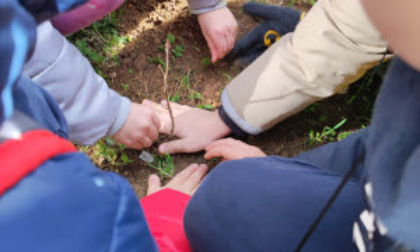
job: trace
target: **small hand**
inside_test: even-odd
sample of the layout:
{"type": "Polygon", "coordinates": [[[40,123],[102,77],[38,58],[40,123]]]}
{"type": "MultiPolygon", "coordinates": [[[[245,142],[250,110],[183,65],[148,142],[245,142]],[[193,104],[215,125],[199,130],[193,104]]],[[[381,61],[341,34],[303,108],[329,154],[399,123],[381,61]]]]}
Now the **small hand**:
{"type": "Polygon", "coordinates": [[[149,177],[148,182],[148,186],[147,195],[152,194],[160,190],[165,188],[169,188],[187,194],[191,196],[193,195],[200,185],[203,178],[208,171],[208,167],[203,164],[200,165],[196,164],[192,164],[179,173],[164,187],[161,186],[161,182],[159,177],[154,174],[149,177]]]}
{"type": "Polygon", "coordinates": [[[215,141],[206,147],[206,152],[204,156],[207,160],[217,157],[222,157],[222,161],[240,159],[250,157],[266,157],[266,154],[259,148],[231,138],[226,138],[228,139],[223,139],[215,141]]]}
{"type": "Polygon", "coordinates": [[[129,114],[126,120],[121,128],[112,138],[117,142],[123,144],[131,148],[140,149],[151,146],[154,140],[156,140],[158,136],[158,131],[160,127],[160,121],[158,116],[153,110],[146,106],[141,104],[135,103],[131,103],[131,106],[129,114]]]}
{"type": "Polygon", "coordinates": [[[211,59],[213,63],[220,59],[224,58],[225,55],[231,51],[234,46],[235,39],[237,35],[238,27],[237,21],[233,15],[227,7],[204,13],[198,15],[198,20],[203,34],[206,40],[211,53],[211,59]]]}
{"type": "MultiPolygon", "coordinates": [[[[164,143],[159,146],[159,152],[172,154],[181,152],[186,153],[196,152],[204,149],[208,145],[215,140],[222,138],[230,133],[230,129],[227,127],[219,116],[217,111],[212,112],[201,109],[170,102],[173,113],[175,125],[174,131],[174,135],[180,138],[180,139],[164,143]]],[[[160,104],[144,99],[143,104],[155,110],[160,118],[161,124],[160,132],[166,134],[170,134],[171,128],[171,121],[165,100],[160,104]]]]}

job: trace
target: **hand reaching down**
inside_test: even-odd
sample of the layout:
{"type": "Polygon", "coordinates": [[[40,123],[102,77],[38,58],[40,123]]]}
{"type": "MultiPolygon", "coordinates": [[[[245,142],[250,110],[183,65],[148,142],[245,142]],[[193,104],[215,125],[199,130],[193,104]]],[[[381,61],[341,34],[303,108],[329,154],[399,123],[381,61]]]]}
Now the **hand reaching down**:
{"type": "MultiPolygon", "coordinates": [[[[171,102],[171,106],[173,113],[175,125],[174,131],[174,135],[181,139],[174,140],[164,143],[159,146],[159,153],[190,153],[200,151],[204,149],[208,145],[215,140],[222,138],[230,133],[230,129],[225,124],[219,116],[217,111],[210,112],[205,110],[171,102]]],[[[169,135],[171,130],[171,121],[165,100],[160,104],[144,99],[143,104],[156,111],[161,122],[161,127],[159,132],[169,135]]]]}
{"type": "Polygon", "coordinates": [[[214,64],[218,60],[223,58],[228,53],[233,49],[238,30],[238,25],[236,19],[227,7],[204,13],[198,15],[198,20],[203,34],[206,40],[211,53],[211,60],[214,64]]]}
{"type": "Polygon", "coordinates": [[[131,103],[131,106],[129,114],[126,120],[121,128],[112,138],[117,142],[123,144],[131,148],[137,149],[141,149],[152,145],[153,141],[157,139],[160,126],[160,121],[158,116],[155,111],[144,105],[136,103],[131,103]]]}
{"type": "Polygon", "coordinates": [[[207,166],[203,164],[200,165],[196,164],[191,164],[186,168],[175,176],[171,181],[169,181],[165,187],[162,188],[160,178],[154,174],[149,177],[148,182],[148,186],[147,195],[152,194],[160,190],[165,188],[169,188],[186,194],[192,196],[199,186],[200,186],[201,182],[208,170],[207,166]]]}
{"type": "Polygon", "coordinates": [[[223,139],[215,141],[206,147],[206,152],[204,156],[207,160],[217,157],[221,157],[223,161],[239,159],[251,157],[266,157],[266,154],[262,150],[257,147],[247,144],[241,141],[230,138],[225,138],[227,139],[223,139]]]}

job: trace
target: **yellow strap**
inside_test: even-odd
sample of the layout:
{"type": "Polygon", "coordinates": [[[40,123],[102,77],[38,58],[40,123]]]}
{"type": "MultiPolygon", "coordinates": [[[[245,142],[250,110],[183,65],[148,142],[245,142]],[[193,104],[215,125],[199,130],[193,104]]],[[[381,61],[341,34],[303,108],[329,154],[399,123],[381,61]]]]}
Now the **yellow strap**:
{"type": "MultiPolygon", "coordinates": [[[[265,46],[268,47],[272,45],[272,43],[270,39],[268,37],[269,35],[273,35],[276,36],[275,42],[279,40],[281,36],[275,31],[274,30],[270,30],[265,33],[264,42],[265,46]]],[[[307,12],[302,12],[300,17],[300,21],[301,20],[305,17],[306,13],[307,12]]]]}
{"type": "Polygon", "coordinates": [[[281,36],[275,31],[274,30],[270,30],[266,32],[264,38],[264,43],[266,47],[268,47],[272,45],[272,43],[270,39],[268,37],[269,35],[273,35],[276,36],[275,42],[279,40],[281,36]]]}

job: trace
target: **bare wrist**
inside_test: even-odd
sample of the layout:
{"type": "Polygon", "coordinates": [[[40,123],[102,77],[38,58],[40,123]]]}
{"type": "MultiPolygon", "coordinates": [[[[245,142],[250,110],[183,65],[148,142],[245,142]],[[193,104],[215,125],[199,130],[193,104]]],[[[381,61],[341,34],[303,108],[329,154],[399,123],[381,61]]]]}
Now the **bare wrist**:
{"type": "Polygon", "coordinates": [[[218,109],[213,112],[214,122],[215,120],[215,125],[220,133],[222,135],[219,137],[223,137],[228,135],[232,133],[232,131],[228,126],[223,120],[220,116],[218,109]]]}

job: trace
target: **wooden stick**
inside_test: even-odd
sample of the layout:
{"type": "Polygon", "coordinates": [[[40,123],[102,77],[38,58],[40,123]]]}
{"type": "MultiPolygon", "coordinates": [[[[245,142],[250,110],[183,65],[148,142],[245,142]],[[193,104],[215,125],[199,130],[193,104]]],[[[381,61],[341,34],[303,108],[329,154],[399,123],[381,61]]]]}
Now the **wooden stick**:
{"type": "Polygon", "coordinates": [[[164,94],[166,99],[170,117],[171,121],[171,127],[170,136],[173,136],[175,124],[173,115],[169,99],[168,90],[168,82],[169,62],[169,54],[171,45],[169,41],[170,40],[166,40],[165,46],[166,62],[166,66],[165,71],[163,76],[164,78],[164,94]]]}

